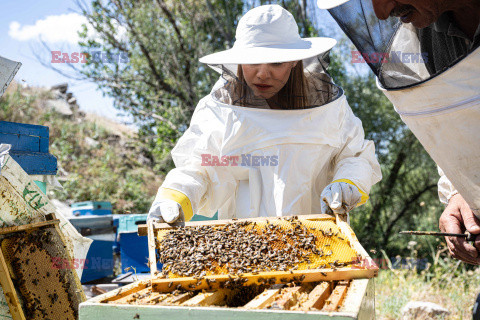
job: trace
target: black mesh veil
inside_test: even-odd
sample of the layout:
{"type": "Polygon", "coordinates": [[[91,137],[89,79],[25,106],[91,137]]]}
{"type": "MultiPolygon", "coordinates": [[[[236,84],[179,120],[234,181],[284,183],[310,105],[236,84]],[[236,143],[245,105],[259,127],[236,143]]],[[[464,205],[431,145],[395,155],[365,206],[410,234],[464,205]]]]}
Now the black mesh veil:
{"type": "Polygon", "coordinates": [[[469,46],[461,35],[451,33],[452,27],[450,23],[453,19],[448,12],[442,15],[438,21],[425,29],[417,29],[411,24],[404,24],[400,22],[399,18],[391,17],[386,20],[379,20],[375,15],[372,4],[372,0],[350,0],[342,5],[329,10],[329,12],[356,47],[359,52],[352,52],[352,62],[367,63],[378,78],[381,85],[387,89],[398,89],[415,85],[425,81],[441,73],[462,59],[478,47],[478,43],[469,46]]]}
{"type": "Polygon", "coordinates": [[[333,81],[327,71],[328,61],[328,52],[312,58],[302,60],[303,72],[303,90],[281,90],[274,99],[265,100],[264,98],[255,96],[253,92],[239,74],[239,65],[208,65],[220,73],[223,80],[223,85],[214,89],[212,92],[214,99],[226,104],[255,108],[274,109],[303,109],[321,106],[334,100],[342,94],[342,90],[333,81]],[[302,101],[301,106],[295,103],[291,103],[293,95],[293,101],[302,101]]]}

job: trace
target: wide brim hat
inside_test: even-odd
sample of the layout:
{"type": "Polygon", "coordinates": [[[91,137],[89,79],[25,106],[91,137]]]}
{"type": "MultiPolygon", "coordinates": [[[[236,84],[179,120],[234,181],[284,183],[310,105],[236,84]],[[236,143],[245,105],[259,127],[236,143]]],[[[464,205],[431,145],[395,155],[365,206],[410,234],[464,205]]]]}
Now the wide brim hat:
{"type": "Polygon", "coordinates": [[[253,64],[276,63],[301,60],[313,57],[328,51],[336,44],[336,40],[331,38],[323,37],[301,38],[298,32],[298,27],[293,16],[289,12],[278,5],[263,5],[255,8],[247,12],[239,21],[236,32],[236,41],[231,49],[226,50],[208,55],[200,58],[200,62],[211,65],[224,64],[232,65],[235,64],[253,64]]]}
{"type": "Polygon", "coordinates": [[[349,1],[350,0],[317,0],[317,6],[321,9],[331,9],[335,7],[339,6],[349,1]]]}

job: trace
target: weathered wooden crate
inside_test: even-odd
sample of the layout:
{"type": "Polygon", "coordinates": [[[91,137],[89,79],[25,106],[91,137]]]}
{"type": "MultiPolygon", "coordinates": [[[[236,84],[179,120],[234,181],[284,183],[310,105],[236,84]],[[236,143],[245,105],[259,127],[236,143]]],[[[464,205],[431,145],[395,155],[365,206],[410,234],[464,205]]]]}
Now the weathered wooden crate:
{"type": "Polygon", "coordinates": [[[361,320],[375,319],[374,284],[374,278],[369,279],[355,279],[348,281],[340,281],[305,283],[300,286],[290,287],[286,286],[282,289],[275,285],[266,288],[250,300],[245,300],[245,294],[241,292],[230,292],[226,290],[217,290],[208,292],[172,293],[152,292],[148,281],[138,282],[93,298],[80,304],[80,320],[113,319],[117,320],[130,319],[167,319],[171,320],[190,319],[203,320],[222,319],[248,320],[254,319],[281,319],[285,320],[306,319],[357,319],[361,320]],[[242,300],[241,305],[236,307],[228,307],[229,301],[237,302],[242,300]]]}
{"type": "MultiPolygon", "coordinates": [[[[28,225],[46,222],[48,216],[53,212],[59,221],[57,227],[61,233],[66,246],[67,254],[76,261],[84,261],[91,240],[85,238],[80,235],[65,217],[53,206],[48,198],[31,178],[9,154],[0,156],[0,227],[3,231],[14,230],[9,228],[19,227],[21,229],[29,226],[28,225]]],[[[9,308],[12,304],[12,298],[4,296],[4,288],[3,283],[0,289],[0,319],[11,319],[12,315],[9,308]]],[[[74,268],[80,278],[83,270],[79,265],[74,268]]],[[[52,260],[47,258],[46,264],[52,267],[52,260]]],[[[4,272],[3,276],[5,281],[9,273],[4,272]]]]}

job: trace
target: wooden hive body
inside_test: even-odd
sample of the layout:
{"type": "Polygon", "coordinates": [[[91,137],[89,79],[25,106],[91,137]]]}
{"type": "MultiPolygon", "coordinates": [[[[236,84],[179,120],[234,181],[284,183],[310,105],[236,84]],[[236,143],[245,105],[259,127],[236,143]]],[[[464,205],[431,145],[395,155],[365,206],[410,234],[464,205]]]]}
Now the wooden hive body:
{"type": "MultiPolygon", "coordinates": [[[[350,227],[342,221],[336,221],[343,234],[347,237],[350,245],[361,258],[358,264],[353,263],[345,267],[328,269],[328,268],[262,272],[256,275],[247,273],[242,276],[245,280],[243,286],[230,287],[219,287],[218,283],[229,279],[228,274],[209,274],[201,279],[190,277],[173,277],[166,279],[155,278],[156,270],[152,269],[152,280],[134,283],[130,285],[94,298],[80,304],[80,320],[90,320],[108,317],[113,317],[118,320],[123,319],[156,319],[161,318],[172,319],[242,319],[249,320],[253,317],[260,319],[375,319],[374,294],[374,277],[379,270],[359,243],[350,227]],[[268,278],[273,281],[259,281],[260,277],[268,278]],[[290,277],[287,282],[279,280],[286,277],[290,277]]],[[[156,266],[155,240],[158,232],[170,226],[162,224],[148,230],[145,226],[139,226],[139,235],[149,235],[150,258],[156,266]]],[[[205,225],[221,225],[232,221],[187,222],[186,226],[205,225]]],[[[320,219],[328,220],[332,217],[316,215],[300,218],[314,221],[320,219]]],[[[256,222],[260,219],[248,219],[256,222]]]]}
{"type": "Polygon", "coordinates": [[[362,320],[375,319],[374,286],[374,279],[354,279],[350,281],[328,282],[320,282],[314,283],[302,293],[302,286],[284,287],[283,292],[275,285],[269,287],[242,306],[236,307],[230,307],[226,306],[228,294],[224,289],[214,290],[209,292],[181,293],[162,293],[149,290],[148,282],[140,281],[93,298],[80,304],[80,320],[113,319],[117,320],[136,319],[148,320],[159,319],[179,320],[188,319],[204,320],[221,319],[249,320],[254,319],[279,319],[286,320],[315,319],[319,320],[328,319],[357,319],[362,320]]]}

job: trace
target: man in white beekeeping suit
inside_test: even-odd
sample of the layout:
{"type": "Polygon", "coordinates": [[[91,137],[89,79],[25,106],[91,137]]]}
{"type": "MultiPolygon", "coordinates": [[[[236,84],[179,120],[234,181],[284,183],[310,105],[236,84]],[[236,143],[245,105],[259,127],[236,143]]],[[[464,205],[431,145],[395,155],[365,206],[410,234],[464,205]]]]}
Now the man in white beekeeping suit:
{"type": "MultiPolygon", "coordinates": [[[[480,0],[318,0],[318,7],[328,10],[359,51],[357,57],[363,62],[367,62],[376,75],[378,85],[393,104],[396,110],[439,167],[440,179],[438,184],[440,200],[447,205],[439,221],[441,231],[453,233],[468,231],[475,235],[480,233],[480,119],[480,0]]],[[[448,248],[453,257],[472,264],[480,264],[480,236],[472,246],[462,238],[446,237],[448,248]]]]}

